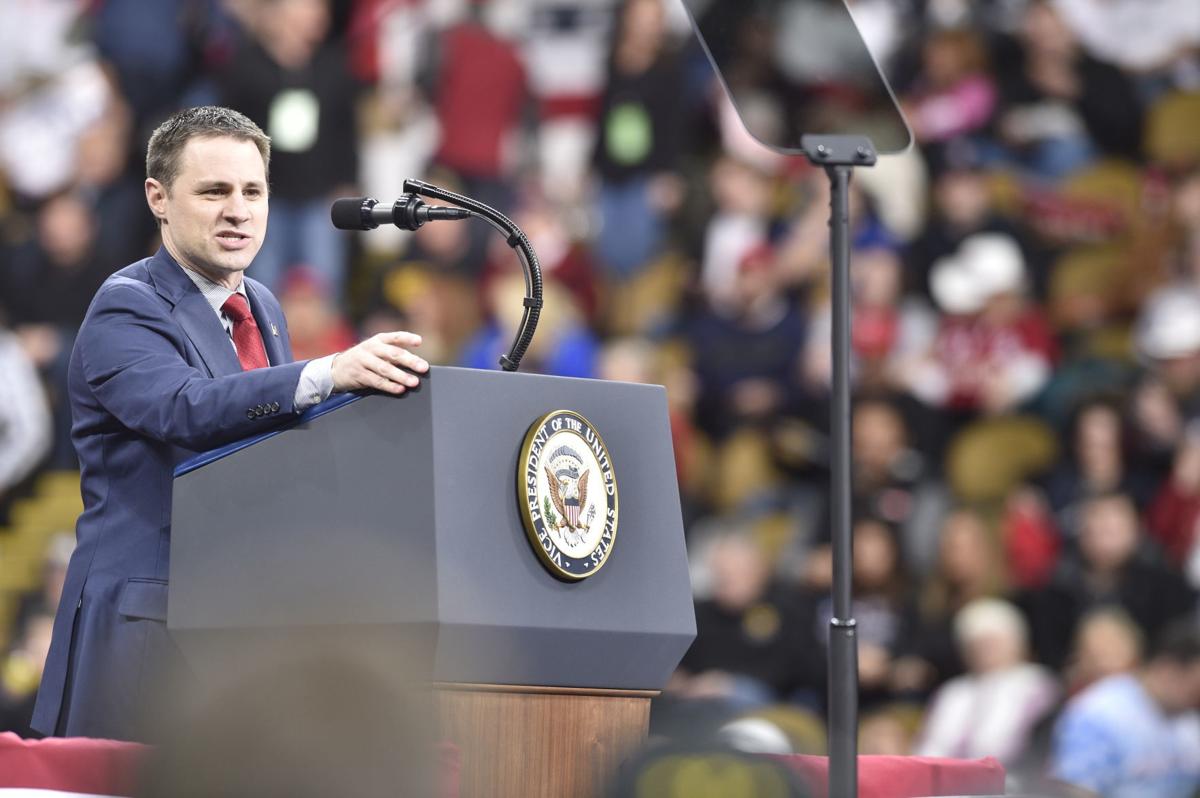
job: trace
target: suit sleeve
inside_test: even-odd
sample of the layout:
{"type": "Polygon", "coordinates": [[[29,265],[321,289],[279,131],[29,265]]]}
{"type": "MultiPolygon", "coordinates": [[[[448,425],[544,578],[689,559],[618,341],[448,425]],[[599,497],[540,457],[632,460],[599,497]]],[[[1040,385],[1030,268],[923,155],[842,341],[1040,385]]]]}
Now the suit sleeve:
{"type": "Polygon", "coordinates": [[[150,438],[197,451],[212,448],[273,427],[293,416],[294,396],[305,361],[213,378],[187,362],[185,335],[160,301],[127,284],[112,284],[100,290],[77,341],[84,378],[99,403],[124,426],[150,438]]]}

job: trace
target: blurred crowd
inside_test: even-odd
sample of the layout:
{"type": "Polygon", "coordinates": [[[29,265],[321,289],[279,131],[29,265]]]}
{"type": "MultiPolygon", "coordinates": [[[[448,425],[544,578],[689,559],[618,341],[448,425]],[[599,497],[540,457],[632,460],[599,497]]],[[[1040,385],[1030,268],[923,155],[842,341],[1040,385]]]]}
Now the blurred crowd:
{"type": "MultiPolygon", "coordinates": [[[[418,177],[498,206],[528,233],[547,276],[544,313],[525,370],[666,385],[696,595],[699,636],[656,710],[656,730],[695,726],[697,717],[771,750],[822,750],[829,575],[829,343],[828,180],[801,159],[771,152],[746,133],[674,0],[9,0],[0,5],[0,544],[19,533],[18,504],[35,496],[41,476],[76,468],[64,387],[67,354],[94,290],[109,273],[156,250],[156,231],[142,194],[145,142],[155,125],[177,107],[217,102],[249,114],[273,139],[269,233],[250,273],[276,291],[287,315],[297,359],[330,353],[384,328],[419,331],[430,362],[495,369],[522,311],[523,282],[514,254],[485,225],[445,224],[351,236],[329,225],[329,203],[338,196],[399,197],[405,177],[418,177]]],[[[1075,772],[1096,753],[1068,722],[1099,686],[1173,684],[1179,691],[1164,718],[1198,724],[1200,650],[1193,650],[1200,571],[1200,23],[1193,0],[851,0],[851,10],[913,129],[915,147],[856,174],[852,188],[854,607],[859,635],[863,752],[1000,757],[1015,772],[1075,772]],[[1155,667],[1184,670],[1154,682],[1155,667]]],[[[4,728],[23,729],[70,540],[68,529],[41,548],[45,586],[11,597],[0,635],[4,728]]],[[[1200,725],[1172,771],[1200,775],[1200,725]]],[[[688,0],[695,14],[718,13],[718,4],[688,0]]]]}

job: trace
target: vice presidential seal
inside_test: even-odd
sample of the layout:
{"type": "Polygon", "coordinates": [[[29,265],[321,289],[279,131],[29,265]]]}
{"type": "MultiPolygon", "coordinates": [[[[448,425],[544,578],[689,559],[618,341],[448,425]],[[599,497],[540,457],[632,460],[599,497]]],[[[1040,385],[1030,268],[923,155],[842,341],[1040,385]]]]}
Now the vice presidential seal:
{"type": "Polygon", "coordinates": [[[537,555],[550,572],[558,578],[571,581],[584,579],[599,570],[608,559],[616,534],[618,515],[618,492],[614,469],[605,444],[590,422],[580,414],[567,410],[556,410],[542,417],[532,425],[525,438],[519,460],[518,489],[521,513],[528,537],[537,555]]]}

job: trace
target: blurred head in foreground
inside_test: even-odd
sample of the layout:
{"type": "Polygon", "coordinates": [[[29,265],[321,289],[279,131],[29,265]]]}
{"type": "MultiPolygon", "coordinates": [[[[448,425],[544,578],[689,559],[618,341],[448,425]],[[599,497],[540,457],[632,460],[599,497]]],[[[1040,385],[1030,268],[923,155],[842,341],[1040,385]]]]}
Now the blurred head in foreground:
{"type": "Polygon", "coordinates": [[[260,672],[215,696],[201,708],[187,714],[150,759],[139,795],[145,798],[329,798],[386,798],[436,795],[434,775],[429,763],[435,759],[419,694],[357,660],[333,655],[260,672]]]}
{"type": "Polygon", "coordinates": [[[632,757],[622,769],[605,794],[611,798],[692,798],[703,795],[712,798],[804,798],[811,794],[802,779],[780,762],[767,757],[715,746],[673,744],[650,746],[632,757]]]}

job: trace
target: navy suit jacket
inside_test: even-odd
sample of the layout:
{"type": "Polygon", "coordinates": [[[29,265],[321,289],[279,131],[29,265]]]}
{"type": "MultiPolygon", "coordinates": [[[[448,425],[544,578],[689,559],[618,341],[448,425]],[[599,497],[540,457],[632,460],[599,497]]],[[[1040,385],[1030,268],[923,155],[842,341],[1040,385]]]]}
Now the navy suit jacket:
{"type": "Polygon", "coordinates": [[[273,427],[294,415],[294,395],[304,363],[293,363],[285,320],[277,300],[260,282],[245,279],[249,302],[262,335],[271,367],[243,372],[227,333],[206,299],[165,250],[114,273],[97,292],[78,334],[69,366],[69,393],[73,417],[72,438],[80,459],[84,511],[77,523],[77,547],[70,561],[32,724],[42,734],[144,740],[142,721],[155,679],[177,653],[166,632],[172,481],[175,464],[197,453],[273,427]]]}

